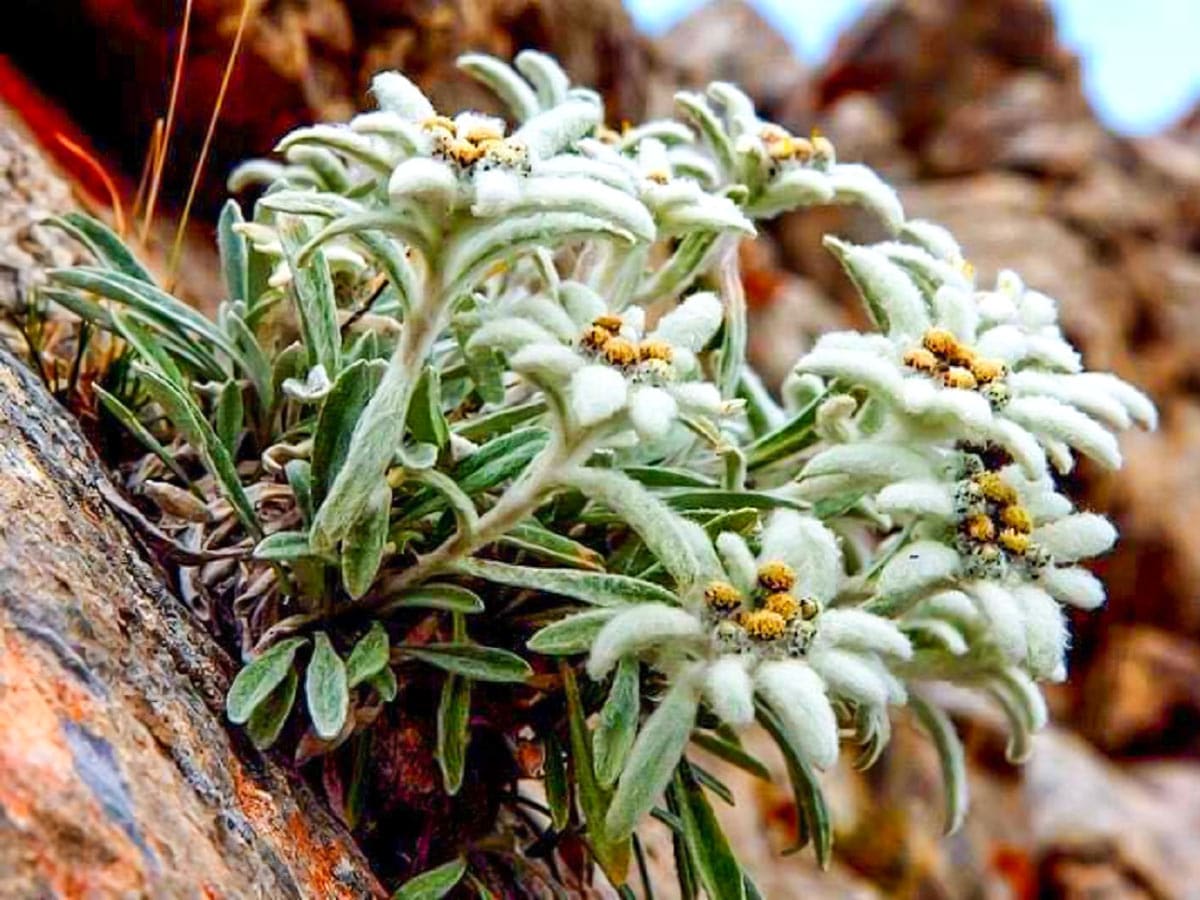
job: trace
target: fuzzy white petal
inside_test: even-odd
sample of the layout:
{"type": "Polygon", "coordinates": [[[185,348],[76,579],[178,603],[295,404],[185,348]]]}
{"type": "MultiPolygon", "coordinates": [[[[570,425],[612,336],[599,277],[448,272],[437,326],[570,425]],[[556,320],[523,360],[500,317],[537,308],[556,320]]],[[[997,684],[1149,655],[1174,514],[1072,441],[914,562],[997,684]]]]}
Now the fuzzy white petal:
{"type": "Polygon", "coordinates": [[[755,671],[754,680],[758,693],[779,718],[792,744],[805,760],[820,769],[828,768],[836,762],[838,751],[838,732],[836,718],[825,692],[825,685],[820,676],[804,663],[797,660],[767,661],[755,671]]]}
{"type": "Polygon", "coordinates": [[[1111,548],[1117,537],[1116,529],[1105,517],[1092,513],[1079,513],[1062,518],[1036,528],[1032,535],[1034,542],[1052,554],[1058,562],[1073,562],[1103,554],[1111,548]]]}
{"type": "Polygon", "coordinates": [[[733,532],[721,532],[715,542],[715,546],[728,575],[736,587],[745,592],[751,592],[755,587],[757,575],[757,565],[754,557],[742,536],[733,532]]]}
{"type": "Polygon", "coordinates": [[[1023,609],[1009,590],[997,584],[986,581],[977,581],[968,586],[968,590],[975,600],[980,611],[988,621],[990,639],[1012,662],[1023,662],[1027,654],[1026,624],[1023,609]]]}
{"type": "Polygon", "coordinates": [[[510,356],[509,363],[512,369],[516,372],[524,374],[548,376],[557,380],[567,379],[585,363],[574,350],[560,344],[538,343],[528,345],[510,356]]]}
{"type": "Polygon", "coordinates": [[[517,175],[512,172],[498,168],[476,173],[473,178],[474,193],[471,211],[473,215],[481,217],[496,217],[504,214],[526,198],[522,183],[517,175]]]}
{"type": "Polygon", "coordinates": [[[818,645],[875,653],[907,659],[912,657],[912,648],[909,642],[892,621],[862,610],[847,608],[835,608],[824,611],[818,619],[818,631],[816,641],[818,645]]]}
{"type": "Polygon", "coordinates": [[[1052,567],[1045,572],[1041,581],[1044,588],[1059,601],[1084,610],[1094,610],[1101,606],[1106,599],[1104,585],[1092,572],[1079,567],[1052,567]]]}
{"type": "Polygon", "coordinates": [[[904,211],[898,194],[869,167],[859,164],[837,164],[828,177],[838,202],[858,204],[869,209],[879,216],[888,231],[894,233],[899,230],[904,221],[904,211]]]}
{"type": "Polygon", "coordinates": [[[406,77],[395,71],[385,71],[377,74],[372,78],[371,90],[381,110],[394,113],[410,121],[420,121],[434,116],[434,108],[421,90],[406,77]]]}
{"type": "Polygon", "coordinates": [[[877,485],[900,481],[931,481],[935,475],[933,465],[921,454],[900,444],[872,442],[853,444],[837,445],[814,456],[804,468],[801,478],[846,474],[859,478],[868,479],[877,485]]]}
{"type": "Polygon", "coordinates": [[[958,573],[960,564],[959,556],[954,550],[938,542],[930,541],[917,541],[903,548],[881,571],[877,583],[878,594],[885,597],[902,597],[921,592],[948,580],[958,573]]]}
{"type": "Polygon", "coordinates": [[[825,682],[831,696],[847,698],[863,706],[875,708],[887,706],[889,696],[888,686],[873,667],[861,656],[845,650],[820,648],[814,648],[808,655],[809,663],[825,682]]]}
{"type": "Polygon", "coordinates": [[[723,321],[724,309],[720,299],[713,292],[698,292],[690,296],[660,320],[653,336],[694,352],[700,351],[711,339],[723,321]]]}
{"type": "Polygon", "coordinates": [[[609,311],[606,302],[588,286],[576,281],[564,281],[560,286],[560,296],[565,309],[577,327],[581,329],[591,324],[595,319],[609,311]]]}
{"type": "Polygon", "coordinates": [[[671,394],[660,388],[639,385],[630,390],[629,403],[630,420],[641,438],[647,441],[658,440],[668,433],[678,414],[678,406],[671,394]]]}
{"type": "Polygon", "coordinates": [[[681,408],[687,411],[709,416],[716,416],[720,414],[723,408],[723,402],[718,389],[713,384],[706,382],[680,382],[669,385],[669,390],[681,408]]]}
{"type": "Polygon", "coordinates": [[[797,578],[797,590],[814,596],[823,602],[828,601],[837,593],[843,574],[841,548],[834,534],[818,520],[791,510],[776,510],[769,518],[762,537],[760,558],[765,561],[782,560],[794,568],[797,578]]]}
{"type": "Polygon", "coordinates": [[[987,400],[978,392],[943,387],[922,376],[905,379],[903,394],[903,405],[910,413],[950,420],[968,428],[986,428],[993,418],[991,407],[987,400]]]}
{"type": "Polygon", "coordinates": [[[746,667],[746,658],[739,656],[724,656],[709,666],[705,673],[703,689],[707,700],[718,717],[723,721],[733,725],[747,725],[754,720],[753,684],[746,667]]]}
{"type": "Polygon", "coordinates": [[[1026,624],[1027,662],[1030,673],[1036,678],[1050,678],[1064,667],[1064,660],[1069,638],[1066,622],[1059,604],[1047,592],[1035,587],[1022,585],[1013,589],[1012,594],[1022,608],[1026,624]]]}
{"type": "Polygon", "coordinates": [[[893,339],[917,339],[931,326],[929,312],[922,294],[906,271],[875,248],[853,245],[829,235],[824,242],[838,258],[857,287],[873,316],[883,319],[878,324],[893,339]]]}
{"type": "Polygon", "coordinates": [[[575,372],[571,381],[571,410],[580,426],[589,427],[610,418],[626,406],[628,389],[625,378],[614,369],[600,365],[589,365],[575,372]]]}
{"type": "Polygon", "coordinates": [[[949,230],[930,221],[919,219],[908,219],[901,230],[901,237],[922,247],[928,252],[946,262],[956,265],[961,264],[963,256],[960,246],[949,230]]]}
{"type": "Polygon", "coordinates": [[[930,516],[949,519],[954,513],[954,503],[952,494],[945,484],[929,480],[908,480],[887,485],[875,498],[876,505],[880,512],[895,516],[930,516]]]}
{"type": "Polygon", "coordinates": [[[1121,455],[1114,436],[1091,418],[1073,407],[1048,397],[1019,397],[1013,399],[1005,409],[1006,416],[1034,432],[1062,441],[1109,468],[1115,469],[1121,466],[1121,455]]]}
{"type": "Polygon", "coordinates": [[[1004,447],[1019,465],[1026,477],[1033,479],[1041,478],[1045,473],[1047,464],[1045,452],[1032,433],[1020,425],[1002,416],[995,416],[988,424],[978,429],[980,436],[994,441],[1004,447]]]}
{"type": "Polygon", "coordinates": [[[704,633],[700,619],[683,609],[658,603],[647,603],[629,607],[607,622],[594,639],[587,664],[587,671],[594,680],[602,679],[622,658],[653,649],[657,645],[702,638],[704,633]]]}
{"type": "Polygon", "coordinates": [[[505,317],[486,322],[478,328],[467,343],[468,352],[484,348],[496,349],[509,354],[514,353],[530,344],[555,345],[559,343],[551,333],[535,323],[523,318],[505,317]]]}
{"type": "Polygon", "coordinates": [[[797,362],[796,367],[797,372],[816,374],[829,379],[837,378],[851,385],[861,385],[894,402],[902,402],[904,386],[904,378],[896,365],[889,360],[857,351],[827,346],[823,348],[820,341],[816,347],[797,362]]]}

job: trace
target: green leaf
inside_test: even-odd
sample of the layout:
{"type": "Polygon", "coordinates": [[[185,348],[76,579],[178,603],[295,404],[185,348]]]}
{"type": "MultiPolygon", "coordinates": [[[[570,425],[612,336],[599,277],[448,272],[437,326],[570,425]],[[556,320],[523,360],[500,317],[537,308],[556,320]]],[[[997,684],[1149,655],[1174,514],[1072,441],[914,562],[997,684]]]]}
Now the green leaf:
{"type": "Polygon", "coordinates": [[[256,545],[252,554],[255,559],[284,562],[290,562],[298,559],[314,557],[315,555],[310,546],[308,533],[304,531],[280,531],[267,536],[256,545]]]}
{"type": "Polygon", "coordinates": [[[452,796],[460,789],[464,774],[467,748],[470,740],[469,723],[471,687],[470,679],[454,674],[449,674],[444,683],[439,704],[437,723],[438,760],[446,793],[452,796]]]}
{"type": "Polygon", "coordinates": [[[816,413],[818,408],[830,394],[831,389],[819,395],[794,416],[782,425],[756,440],[744,448],[748,468],[752,471],[766,466],[795,454],[816,442],[818,436],[815,431],[816,413]]]}
{"type": "Polygon", "coordinates": [[[619,662],[609,695],[600,713],[597,727],[593,735],[593,749],[596,775],[602,786],[609,787],[615,784],[623,769],[636,735],[640,709],[639,663],[631,657],[626,657],[619,662]]]}
{"type": "Polygon", "coordinates": [[[549,530],[533,518],[517,525],[499,539],[499,543],[549,561],[566,564],[575,568],[599,571],[604,569],[604,559],[602,555],[583,544],[549,530]]]}
{"type": "Polygon", "coordinates": [[[337,737],[345,723],[349,708],[349,697],[345,665],[334,649],[327,635],[322,630],[314,634],[314,650],[307,669],[305,683],[305,695],[315,734],[323,740],[330,740],[337,737]]]}
{"type": "MultiPolygon", "coordinates": [[[[486,403],[503,405],[505,397],[503,381],[504,367],[502,359],[496,351],[486,348],[475,350],[468,350],[468,342],[473,332],[468,316],[456,316],[451,326],[478,396],[486,403]]],[[[464,421],[461,427],[465,427],[483,417],[476,417],[464,421]]],[[[512,407],[505,407],[500,411],[505,411],[512,407]]]]}
{"type": "Polygon", "coordinates": [[[743,873],[723,831],[691,768],[685,760],[680,765],[675,776],[675,792],[679,802],[679,813],[685,845],[695,867],[696,872],[709,900],[745,900],[746,894],[743,873]]]}
{"type": "Polygon", "coordinates": [[[466,871],[466,861],[460,857],[452,861],[422,874],[404,883],[392,896],[392,900],[441,900],[459,883],[466,871]]]}
{"type": "Polygon", "coordinates": [[[138,278],[120,272],[89,267],[76,267],[69,269],[54,269],[46,273],[53,282],[89,291],[127,306],[148,318],[167,333],[178,335],[182,330],[202,339],[240,363],[245,363],[240,353],[214,323],[197,311],[164,291],[138,278]]]}
{"type": "Polygon", "coordinates": [[[229,720],[235,724],[243,724],[247,722],[256,707],[265,700],[278,685],[287,677],[298,649],[308,643],[307,638],[295,637],[280,641],[243,667],[233,681],[226,698],[226,709],[229,720]]]}
{"type": "Polygon", "coordinates": [[[561,832],[568,826],[570,819],[570,788],[564,751],[559,741],[553,732],[547,732],[544,739],[545,752],[544,781],[547,803],[551,812],[552,825],[556,831],[561,832]]]}
{"type": "Polygon", "coordinates": [[[368,679],[368,682],[386,704],[393,701],[397,695],[398,689],[398,682],[393,669],[389,666],[368,679]]]}
{"type": "Polygon", "coordinates": [[[605,826],[605,821],[610,805],[611,793],[599,785],[596,779],[585,717],[574,673],[568,665],[560,664],[567,704],[572,768],[580,807],[587,825],[588,838],[594,854],[612,883],[620,886],[626,879],[632,847],[629,840],[612,840],[605,826]]]}
{"type": "Polygon", "coordinates": [[[314,432],[312,458],[313,498],[317,506],[321,503],[345,461],[355,426],[364,408],[379,384],[387,364],[381,361],[356,361],[338,374],[329,392],[323,400],[314,432]]]}
{"type": "Polygon", "coordinates": [[[126,407],[115,395],[111,394],[97,383],[92,386],[104,408],[126,428],[145,447],[156,456],[185,484],[190,483],[187,474],[168,451],[145,427],[133,412],[126,407]]]}
{"type": "Polygon", "coordinates": [[[937,750],[942,771],[945,815],[944,831],[947,835],[952,834],[960,828],[964,820],[969,803],[969,790],[963,746],[948,715],[944,711],[913,691],[909,696],[909,704],[932,739],[937,750]]]}
{"type": "Polygon", "coordinates": [[[244,420],[243,400],[241,387],[234,379],[225,383],[219,396],[215,412],[216,432],[222,443],[231,456],[236,452],[237,443],[242,431],[244,420]]]}
{"type": "Polygon", "coordinates": [[[110,311],[110,317],[115,330],[133,349],[141,359],[152,367],[168,380],[182,389],[186,390],[183,376],[175,361],[154,333],[144,326],[127,309],[115,308],[110,311]]]}
{"type": "Polygon", "coordinates": [[[245,237],[235,230],[235,226],[244,222],[243,216],[236,200],[228,199],[223,207],[218,220],[217,233],[218,248],[227,292],[229,299],[242,301],[248,305],[253,303],[249,288],[249,269],[247,243],[245,237]]]}
{"type": "Polygon", "coordinates": [[[692,488],[718,488],[717,482],[710,478],[685,469],[679,469],[663,466],[629,466],[621,469],[627,476],[648,487],[667,488],[687,487],[692,488]]]}
{"type": "MultiPolygon", "coordinates": [[[[432,609],[471,614],[484,611],[485,607],[483,600],[471,590],[457,585],[436,583],[427,583],[414,588],[410,588],[389,599],[378,608],[381,616],[405,608],[432,609]]],[[[380,590],[386,595],[386,581],[380,590]]]]}
{"type": "Polygon", "coordinates": [[[298,689],[299,679],[294,669],[289,668],[283,681],[269,694],[265,700],[257,705],[246,724],[247,732],[256,748],[264,750],[273,745],[282,731],[293,706],[298,689]]]}
{"type": "Polygon", "coordinates": [[[685,678],[674,683],[645,723],[629,754],[606,818],[606,831],[611,838],[627,837],[638,826],[667,786],[688,742],[699,706],[699,694],[695,685],[685,678]]]}
{"type": "Polygon", "coordinates": [[[69,234],[85,246],[99,262],[114,270],[152,285],[154,280],[150,273],[134,256],[119,236],[99,220],[87,215],[73,212],[47,218],[43,224],[54,226],[69,234]]]}
{"type": "Polygon", "coordinates": [[[389,661],[389,637],[382,623],[377,621],[372,623],[371,628],[355,645],[346,663],[347,688],[351,689],[364,682],[368,681],[386,668],[389,661]]]}
{"type": "Polygon", "coordinates": [[[762,510],[784,508],[806,511],[807,507],[793,500],[780,496],[764,492],[752,491],[730,491],[719,489],[694,489],[668,492],[660,496],[670,508],[682,511],[694,509],[737,509],[750,508],[762,510]]]}
{"type": "Polygon", "coordinates": [[[492,438],[509,432],[514,428],[540,416],[547,411],[547,403],[541,398],[511,406],[503,406],[496,410],[467,418],[453,424],[452,429],[456,434],[476,442],[492,438]]]}
{"type": "Polygon", "coordinates": [[[591,499],[599,501],[622,517],[634,530],[682,590],[686,591],[715,577],[719,577],[723,570],[708,538],[699,527],[682,519],[647,489],[618,471],[593,468],[576,469],[569,477],[569,483],[591,499]]]}
{"type": "Polygon", "coordinates": [[[239,518],[252,536],[257,538],[262,534],[255,511],[241,484],[235,465],[225,446],[190,397],[158,372],[141,367],[140,375],[148,391],[163,409],[167,416],[186,439],[200,454],[209,472],[213,475],[222,494],[230,503],[239,518]]]}
{"type": "Polygon", "coordinates": [[[692,735],[692,742],[712,755],[716,756],[748,773],[768,782],[772,780],[771,774],[764,764],[736,744],[724,739],[717,735],[698,731],[692,735]]]}
{"type": "Polygon", "coordinates": [[[297,506],[305,523],[311,523],[313,512],[311,465],[308,460],[298,459],[292,459],[285,466],[285,476],[295,496],[297,506]]]}
{"type": "Polygon", "coordinates": [[[588,651],[599,632],[610,619],[619,612],[619,608],[612,607],[587,611],[568,616],[542,628],[529,639],[526,646],[529,650],[543,655],[560,656],[580,654],[588,651]]]}
{"type": "Polygon", "coordinates": [[[351,530],[342,544],[341,565],[342,582],[346,591],[352,598],[357,599],[367,592],[373,582],[383,560],[388,535],[392,493],[388,482],[384,481],[377,485],[362,516],[351,530]]]}
{"type": "Polygon", "coordinates": [[[758,720],[771,735],[784,756],[793,790],[798,816],[801,823],[801,836],[796,845],[785,852],[790,853],[802,848],[806,842],[805,835],[811,836],[814,841],[814,848],[819,865],[827,869],[831,858],[833,834],[829,811],[820,784],[800,749],[793,746],[785,729],[774,712],[763,703],[756,703],[758,720]]]}
{"type": "Polygon", "coordinates": [[[409,405],[407,420],[408,429],[415,440],[436,446],[439,450],[445,447],[449,440],[449,428],[441,404],[441,387],[439,370],[432,366],[426,366],[416,387],[409,405]]]}
{"type": "Polygon", "coordinates": [[[461,643],[432,643],[419,646],[400,645],[406,655],[447,671],[481,681],[504,683],[522,683],[533,673],[529,666],[520,656],[502,649],[461,643]]]}
{"type": "Polygon", "coordinates": [[[336,378],[340,368],[341,336],[337,318],[337,309],[331,273],[323,251],[315,251],[303,265],[299,265],[295,256],[308,239],[309,231],[301,219],[280,216],[277,228],[292,274],[292,285],[299,319],[310,366],[322,365],[330,379],[336,378]]]}
{"type": "Polygon", "coordinates": [[[537,568],[476,559],[464,559],[454,565],[455,570],[462,574],[509,586],[526,588],[569,597],[597,606],[614,606],[626,604],[655,602],[677,605],[679,600],[672,592],[658,585],[627,576],[567,569],[537,568]]]}

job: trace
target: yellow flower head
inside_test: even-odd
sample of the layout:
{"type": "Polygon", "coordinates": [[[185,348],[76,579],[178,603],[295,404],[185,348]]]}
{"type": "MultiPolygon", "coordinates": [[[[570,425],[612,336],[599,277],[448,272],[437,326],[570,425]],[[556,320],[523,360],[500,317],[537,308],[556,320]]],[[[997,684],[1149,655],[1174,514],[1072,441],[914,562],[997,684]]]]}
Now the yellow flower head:
{"type": "Polygon", "coordinates": [[[667,341],[651,339],[642,341],[638,347],[640,360],[644,361],[653,359],[670,363],[673,358],[673,348],[667,341]]]}
{"type": "Polygon", "coordinates": [[[965,531],[972,540],[979,542],[985,542],[990,541],[995,537],[996,531],[995,525],[991,518],[985,514],[980,513],[968,517],[965,523],[965,531]]]}
{"type": "Polygon", "coordinates": [[[784,592],[778,592],[769,595],[764,602],[763,609],[777,614],[782,617],[785,623],[790,623],[801,613],[801,604],[792,594],[784,592]]]}
{"type": "Polygon", "coordinates": [[[1019,533],[1024,534],[1030,533],[1034,527],[1031,515],[1025,507],[1018,504],[1008,504],[1001,511],[1000,518],[1005,525],[1019,533]]]}
{"type": "Polygon", "coordinates": [[[769,641],[783,637],[787,630],[787,622],[779,613],[766,609],[760,609],[744,613],[741,618],[740,623],[752,639],[760,641],[769,641]]]}
{"type": "Polygon", "coordinates": [[[634,343],[624,338],[615,336],[610,338],[603,344],[603,355],[606,361],[615,366],[630,366],[638,361],[638,350],[634,343]]]}
{"type": "Polygon", "coordinates": [[[712,581],[707,586],[704,593],[704,598],[707,605],[714,610],[720,612],[729,612],[738,608],[742,600],[741,592],[735,587],[727,582],[721,581],[712,581]]]}
{"type": "Polygon", "coordinates": [[[757,576],[758,584],[765,590],[772,593],[789,591],[794,587],[796,580],[796,575],[792,567],[783,561],[775,560],[763,563],[760,567],[757,576]]]}
{"type": "Polygon", "coordinates": [[[985,498],[993,502],[1004,504],[1013,504],[1017,502],[1018,498],[1016,490],[1004,480],[1002,476],[994,472],[984,472],[974,477],[974,482],[981,490],[985,498]]]}
{"type": "Polygon", "coordinates": [[[973,390],[977,385],[977,380],[970,369],[958,365],[954,365],[946,370],[942,377],[943,382],[947,387],[965,390],[973,390]]]}
{"type": "Polygon", "coordinates": [[[1032,545],[1029,535],[1021,533],[1011,528],[1007,528],[1002,530],[999,536],[999,543],[1009,552],[1022,555],[1029,551],[1032,545]]]}

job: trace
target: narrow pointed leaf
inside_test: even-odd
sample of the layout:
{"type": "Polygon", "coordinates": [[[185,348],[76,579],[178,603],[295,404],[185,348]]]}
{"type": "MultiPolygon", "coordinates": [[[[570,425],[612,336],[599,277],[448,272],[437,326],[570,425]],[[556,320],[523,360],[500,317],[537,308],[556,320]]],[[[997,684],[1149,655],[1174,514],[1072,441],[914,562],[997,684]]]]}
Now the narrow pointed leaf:
{"type": "Polygon", "coordinates": [[[228,717],[233,724],[244,724],[250,717],[256,707],[265,700],[278,685],[287,677],[298,649],[308,643],[305,637],[293,637],[276,644],[243,667],[233,681],[226,698],[226,709],[228,717]]]}

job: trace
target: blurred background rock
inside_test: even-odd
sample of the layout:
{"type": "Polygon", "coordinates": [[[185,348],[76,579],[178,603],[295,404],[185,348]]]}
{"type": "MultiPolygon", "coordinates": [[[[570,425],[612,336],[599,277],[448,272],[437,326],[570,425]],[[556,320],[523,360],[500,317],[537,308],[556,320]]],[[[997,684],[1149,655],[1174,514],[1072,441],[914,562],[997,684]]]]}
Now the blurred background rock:
{"type": "MultiPolygon", "coordinates": [[[[1003,265],[1060,301],[1067,329],[1094,368],[1111,368],[1153,394],[1163,414],[1161,430],[1125,439],[1126,468],[1114,476],[1084,466],[1073,476],[1089,504],[1112,515],[1122,531],[1121,545],[1099,567],[1111,597],[1103,612],[1078,618],[1070,683],[1050,693],[1056,721],[1024,770],[1004,764],[999,724],[982,708],[963,702],[959,717],[971,751],[974,810],[962,834],[942,840],[937,767],[931,750],[903,724],[885,760],[869,773],[837,772],[830,783],[837,801],[838,847],[833,874],[817,875],[807,855],[779,858],[793,822],[785,790],[742,783],[742,804],[723,813],[745,858],[768,897],[1057,898],[1200,898],[1200,108],[1158,134],[1127,138],[1105,128],[1084,96],[1079,60],[1061,44],[1052,10],[1040,0],[898,0],[877,4],[844,33],[827,62],[807,66],[752,8],[739,0],[716,0],[656,39],[640,35],[618,0],[264,0],[256,5],[202,184],[197,229],[203,238],[232,164],[268,150],[286,129],[317,119],[344,119],[364,104],[371,73],[400,67],[448,108],[487,102],[452,69],[455,54],[470,48],[507,56],[526,46],[556,54],[576,79],[603,90],[614,122],[668,110],[673,90],[719,78],[742,83],[770,116],[801,134],[816,126],[833,139],[842,158],[869,162],[899,186],[909,214],[937,220],[954,230],[985,284],[1003,265]]],[[[86,136],[121,187],[136,184],[155,120],[165,111],[183,4],[161,0],[9,0],[0,94],[64,166],[81,194],[95,194],[94,173],[60,148],[56,132],[86,136]]],[[[753,356],[768,381],[777,383],[817,331],[863,322],[845,280],[818,240],[828,229],[870,239],[869,222],[842,208],[787,216],[743,256],[755,320],[753,356]]],[[[241,0],[196,0],[183,92],[163,184],[167,221],[186,191],[241,8],[241,0]]],[[[42,245],[32,218],[0,203],[0,251],[57,257],[68,250],[42,245]]],[[[184,288],[201,304],[215,302],[201,240],[188,254],[184,288]]],[[[17,195],[22,159],[0,142],[0,190],[17,195]]]]}

